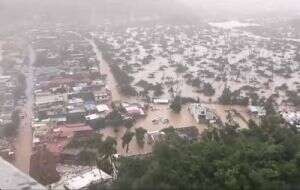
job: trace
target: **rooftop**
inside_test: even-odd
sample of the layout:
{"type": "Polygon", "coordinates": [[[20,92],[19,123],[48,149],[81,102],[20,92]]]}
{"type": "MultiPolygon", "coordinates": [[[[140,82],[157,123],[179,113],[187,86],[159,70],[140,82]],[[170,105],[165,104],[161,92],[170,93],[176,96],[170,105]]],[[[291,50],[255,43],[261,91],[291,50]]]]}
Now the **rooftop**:
{"type": "Polygon", "coordinates": [[[112,179],[112,177],[106,173],[101,170],[97,169],[95,169],[77,176],[67,181],[66,181],[65,185],[68,189],[73,190],[85,188],[89,186],[90,184],[110,180],[112,179]]]}

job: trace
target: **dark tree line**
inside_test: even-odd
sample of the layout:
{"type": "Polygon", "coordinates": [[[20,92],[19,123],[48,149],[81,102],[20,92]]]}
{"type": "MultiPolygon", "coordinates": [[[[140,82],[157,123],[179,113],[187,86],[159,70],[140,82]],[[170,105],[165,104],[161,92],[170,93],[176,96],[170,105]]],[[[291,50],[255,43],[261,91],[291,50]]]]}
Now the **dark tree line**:
{"type": "Polygon", "coordinates": [[[227,86],[223,91],[221,96],[219,97],[219,101],[221,104],[228,105],[243,105],[247,106],[249,103],[249,98],[247,97],[242,97],[240,96],[240,92],[239,90],[232,92],[227,86]]]}
{"type": "Polygon", "coordinates": [[[263,119],[261,126],[257,126],[254,122],[250,122],[249,129],[245,130],[239,131],[233,126],[228,125],[223,128],[213,128],[205,132],[202,138],[201,142],[186,141],[180,138],[174,133],[168,132],[165,140],[155,145],[152,155],[146,158],[125,158],[121,160],[118,178],[111,188],[114,189],[130,190],[135,189],[199,189],[217,190],[221,189],[228,190],[277,190],[286,189],[288,190],[299,189],[300,183],[300,133],[292,128],[288,128],[283,125],[281,118],[271,115],[263,119]]]}
{"type": "Polygon", "coordinates": [[[122,93],[127,96],[135,96],[137,95],[137,91],[136,90],[131,84],[133,82],[134,78],[128,75],[126,71],[122,70],[119,65],[118,60],[113,59],[112,51],[113,51],[111,47],[106,44],[102,42],[98,42],[98,45],[102,51],[103,57],[108,63],[110,67],[112,73],[114,77],[118,84],[119,88],[121,92],[122,93]]]}
{"type": "Polygon", "coordinates": [[[11,122],[7,124],[2,127],[1,126],[2,130],[0,132],[0,137],[3,136],[1,137],[6,137],[10,138],[11,137],[15,137],[17,135],[17,131],[20,124],[20,122],[19,111],[17,110],[13,112],[11,118],[11,122]]]}

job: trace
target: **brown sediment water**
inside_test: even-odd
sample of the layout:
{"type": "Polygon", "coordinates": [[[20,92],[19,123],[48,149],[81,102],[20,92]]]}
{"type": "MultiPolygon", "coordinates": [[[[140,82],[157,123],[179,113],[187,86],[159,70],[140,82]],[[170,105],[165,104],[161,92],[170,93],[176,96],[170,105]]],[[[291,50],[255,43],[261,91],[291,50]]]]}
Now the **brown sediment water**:
{"type": "MultiPolygon", "coordinates": [[[[162,130],[171,126],[175,128],[180,128],[185,127],[196,126],[199,130],[200,134],[204,130],[206,126],[202,124],[198,124],[191,115],[188,111],[188,107],[184,106],[180,114],[177,114],[171,111],[168,105],[152,105],[153,109],[149,110],[147,113],[147,117],[143,119],[139,119],[135,124],[131,130],[131,131],[135,132],[135,129],[141,127],[145,129],[149,132],[153,132],[162,130]],[[155,123],[152,121],[156,120],[159,122],[155,123]],[[170,121],[164,123],[164,120],[170,121]]],[[[125,148],[122,147],[122,138],[127,129],[124,127],[119,127],[116,132],[113,127],[109,127],[100,131],[101,135],[102,133],[104,137],[110,136],[116,138],[117,142],[118,142],[117,149],[118,154],[123,155],[134,155],[150,153],[152,150],[153,144],[148,144],[146,138],[144,148],[140,148],[137,144],[135,137],[132,140],[129,146],[129,150],[127,153],[125,148]]]]}
{"type": "Polygon", "coordinates": [[[99,49],[96,44],[93,40],[88,40],[91,45],[93,48],[93,50],[96,54],[97,60],[99,61],[100,67],[100,73],[107,76],[106,80],[106,84],[112,94],[112,101],[119,101],[124,99],[126,97],[124,97],[120,94],[118,89],[118,85],[112,73],[108,64],[103,58],[102,53],[99,49]]]}
{"type": "Polygon", "coordinates": [[[27,101],[22,110],[22,112],[24,112],[25,117],[21,121],[18,131],[18,133],[15,146],[16,148],[16,153],[15,166],[25,173],[29,173],[30,165],[30,160],[32,152],[32,125],[31,127],[32,120],[33,98],[32,94],[33,86],[33,65],[35,61],[35,53],[32,47],[28,45],[28,51],[29,59],[30,61],[28,70],[29,70],[26,81],[27,81],[27,86],[26,93],[27,101]]]}

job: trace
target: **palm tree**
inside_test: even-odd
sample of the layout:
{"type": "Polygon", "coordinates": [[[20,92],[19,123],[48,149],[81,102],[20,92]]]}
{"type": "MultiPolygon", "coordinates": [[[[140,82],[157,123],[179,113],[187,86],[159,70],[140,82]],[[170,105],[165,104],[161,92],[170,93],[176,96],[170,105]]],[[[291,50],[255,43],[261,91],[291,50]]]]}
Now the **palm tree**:
{"type": "Polygon", "coordinates": [[[109,136],[109,137],[106,138],[103,142],[98,149],[99,154],[103,156],[104,158],[108,158],[114,154],[118,153],[117,152],[116,148],[117,142],[115,139],[115,138],[109,136]]]}
{"type": "Polygon", "coordinates": [[[135,130],[135,135],[137,142],[138,146],[141,148],[143,148],[145,143],[145,135],[147,132],[147,130],[141,127],[136,129],[135,130]]]}
{"type": "Polygon", "coordinates": [[[129,149],[129,145],[134,135],[134,132],[132,132],[128,130],[127,130],[122,138],[122,142],[123,140],[122,145],[123,149],[126,145],[126,151],[127,153],[129,149]]]}

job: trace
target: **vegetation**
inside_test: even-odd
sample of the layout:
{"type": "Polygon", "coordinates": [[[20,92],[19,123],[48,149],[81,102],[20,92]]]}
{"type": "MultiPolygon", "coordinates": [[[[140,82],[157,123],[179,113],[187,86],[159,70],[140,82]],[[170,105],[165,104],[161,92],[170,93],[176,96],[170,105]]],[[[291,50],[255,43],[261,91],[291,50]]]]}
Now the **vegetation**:
{"type": "Polygon", "coordinates": [[[124,121],[124,126],[129,129],[130,127],[131,129],[134,125],[134,120],[132,119],[128,119],[124,121]]]}
{"type": "Polygon", "coordinates": [[[220,129],[216,128],[205,132],[201,142],[186,141],[170,131],[164,141],[155,145],[154,150],[152,155],[146,158],[125,158],[121,160],[121,164],[119,168],[119,177],[112,187],[115,189],[120,189],[124,190],[129,189],[187,189],[234,190],[251,189],[262,190],[297,189],[300,184],[300,135],[296,130],[283,126],[279,117],[271,115],[263,119],[261,127],[251,122],[250,129],[239,131],[233,126],[228,125],[220,129]]]}
{"type": "Polygon", "coordinates": [[[295,106],[299,106],[300,104],[300,98],[299,93],[298,93],[295,91],[287,91],[286,94],[288,97],[288,101],[290,102],[295,106]]]}
{"type": "Polygon", "coordinates": [[[150,91],[154,91],[154,96],[161,96],[164,92],[163,93],[163,88],[162,84],[158,83],[155,84],[155,85],[148,82],[144,80],[140,80],[136,85],[143,88],[145,92],[152,90],[150,91]]]}
{"type": "Polygon", "coordinates": [[[105,158],[111,157],[112,155],[117,153],[116,146],[117,146],[117,142],[114,138],[110,137],[107,137],[103,143],[101,143],[98,149],[99,154],[103,156],[105,158]]]}
{"type": "Polygon", "coordinates": [[[81,165],[92,165],[96,163],[96,153],[92,151],[91,151],[84,150],[80,152],[79,157],[79,161],[81,165]]]}
{"type": "Polygon", "coordinates": [[[227,86],[223,91],[221,96],[219,97],[219,101],[221,104],[228,105],[242,105],[247,106],[249,103],[249,99],[248,97],[244,97],[240,96],[240,90],[239,90],[232,92],[227,86]]]}
{"type": "Polygon", "coordinates": [[[138,146],[141,148],[143,148],[145,143],[145,135],[147,132],[147,130],[143,128],[140,127],[140,128],[135,129],[135,135],[137,142],[138,146]]]}
{"type": "Polygon", "coordinates": [[[154,96],[159,96],[163,95],[164,91],[163,93],[163,88],[161,84],[157,83],[157,84],[153,86],[154,96]]]}
{"type": "Polygon", "coordinates": [[[123,119],[122,115],[116,110],[114,110],[114,111],[108,114],[105,119],[105,124],[107,124],[115,127],[119,127],[119,126],[123,125],[124,122],[123,119]]]}
{"type": "Polygon", "coordinates": [[[176,64],[176,66],[175,64],[176,68],[175,72],[178,73],[185,73],[188,69],[188,67],[184,65],[180,64],[176,64]]]}
{"type": "Polygon", "coordinates": [[[67,148],[78,148],[93,149],[97,149],[103,142],[103,136],[100,134],[94,134],[93,136],[87,139],[83,138],[85,139],[77,138],[73,138],[69,144],[68,143],[67,148]]]}
{"type": "Polygon", "coordinates": [[[17,74],[16,81],[16,86],[14,94],[15,98],[14,96],[15,100],[16,100],[22,97],[23,96],[25,96],[25,91],[27,87],[26,80],[26,78],[24,74],[20,72],[17,74]]]}
{"type": "Polygon", "coordinates": [[[196,88],[199,89],[199,92],[204,94],[206,96],[213,96],[215,94],[215,90],[211,84],[209,83],[203,82],[198,78],[194,78],[196,79],[188,79],[187,83],[196,88]]]}
{"type": "Polygon", "coordinates": [[[11,122],[3,126],[2,132],[1,133],[3,134],[0,134],[1,136],[10,138],[11,137],[16,137],[17,135],[17,131],[20,124],[20,120],[19,111],[17,110],[13,112],[11,118],[11,122]]]}
{"type": "Polygon", "coordinates": [[[181,97],[177,96],[174,100],[170,106],[170,108],[171,108],[173,112],[178,113],[180,113],[182,108],[181,97]]]}
{"type": "Polygon", "coordinates": [[[215,94],[215,90],[210,83],[204,83],[203,88],[203,92],[205,96],[213,96],[215,94]]]}
{"type": "Polygon", "coordinates": [[[98,150],[99,158],[98,156],[97,164],[98,168],[109,174],[112,174],[113,170],[113,168],[111,162],[112,155],[116,154],[117,152],[116,148],[117,144],[117,142],[114,138],[110,137],[107,137],[99,147],[98,150]]]}
{"type": "Polygon", "coordinates": [[[131,86],[131,84],[134,79],[133,77],[129,76],[127,72],[121,68],[120,67],[117,60],[114,60],[112,55],[111,52],[112,51],[111,47],[103,43],[99,42],[98,41],[98,45],[102,50],[103,56],[104,58],[109,64],[111,71],[114,76],[115,79],[119,86],[120,92],[127,96],[136,96],[137,94],[136,90],[135,88],[131,86]]]}
{"type": "MultiPolygon", "coordinates": [[[[67,148],[83,148],[84,150],[82,153],[81,157],[87,157],[86,154],[92,151],[87,151],[90,150],[98,150],[98,155],[94,154],[93,154],[95,159],[98,156],[102,157],[107,158],[111,156],[117,152],[116,149],[117,142],[114,138],[110,137],[107,137],[104,141],[102,134],[94,134],[93,136],[87,139],[85,138],[73,138],[71,142],[67,145],[67,148]]],[[[88,160],[91,160],[89,157],[88,160]]]]}
{"type": "Polygon", "coordinates": [[[134,133],[128,130],[127,130],[122,138],[122,146],[124,149],[126,145],[126,152],[130,151],[129,150],[129,145],[134,135],[134,133]]]}

